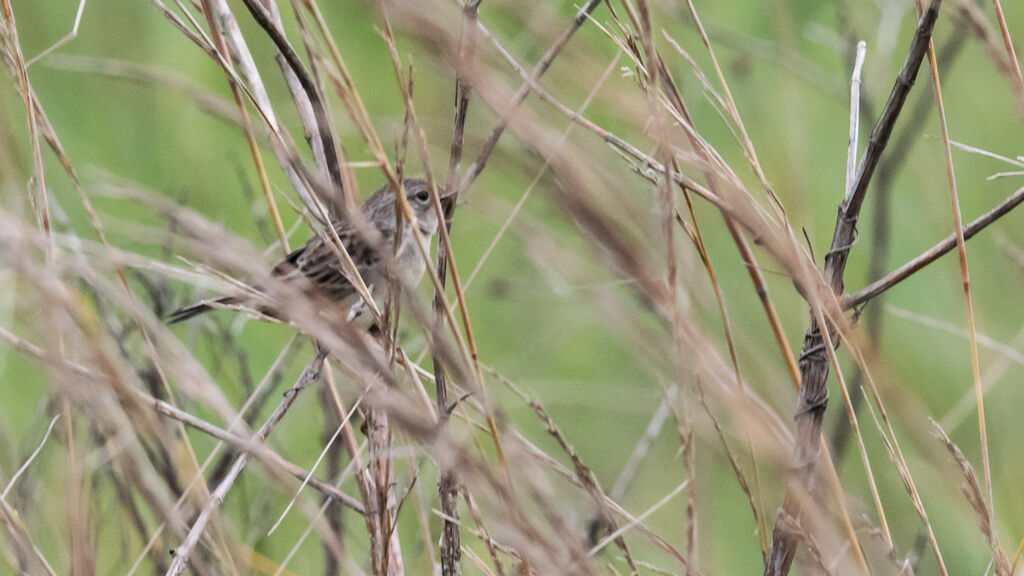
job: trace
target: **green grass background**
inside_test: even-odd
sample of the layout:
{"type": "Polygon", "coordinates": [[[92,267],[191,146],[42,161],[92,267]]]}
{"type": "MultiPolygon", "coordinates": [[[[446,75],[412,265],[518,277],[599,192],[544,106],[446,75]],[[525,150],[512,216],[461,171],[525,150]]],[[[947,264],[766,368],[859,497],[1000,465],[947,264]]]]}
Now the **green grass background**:
{"type": "MultiPolygon", "coordinates": [[[[881,13],[875,3],[852,3],[846,8],[810,1],[698,3],[768,177],[786,205],[794,228],[805,230],[819,259],[827,248],[843,186],[848,124],[848,68],[842,45],[850,25],[869,43],[863,90],[877,112],[882,106],[913,30],[912,8],[896,23],[891,55],[878,54],[881,13]],[[848,21],[837,19],[842,8],[854,13],[848,21]]],[[[482,359],[540,398],[606,489],[610,489],[660,399],[659,374],[604,319],[590,292],[573,286],[611,280],[589,252],[542,192],[527,202],[527,218],[579,253],[578,275],[561,278],[533,257],[528,227],[513,226],[467,297],[482,359]]],[[[31,82],[88,189],[108,172],[176,199],[263,248],[274,240],[255,223],[265,212],[244,139],[238,130],[205,114],[183,95],[159,87],[59,69],[56,56],[30,68],[31,82]]],[[[87,5],[78,37],[57,54],[118,59],[172,72],[230,99],[222,72],[143,0],[91,1],[87,5]]],[[[886,314],[878,376],[888,401],[914,400],[937,420],[972,389],[968,339],[886,314]]],[[[1010,91],[976,41],[968,39],[961,55],[944,73],[943,86],[951,138],[1008,156],[1024,155],[1024,134],[1010,91]]],[[[752,385],[788,419],[796,400],[742,263],[713,208],[697,205],[738,338],[742,370],[752,385]]],[[[701,563],[717,574],[756,573],[762,561],[746,502],[712,437],[704,434],[697,454],[701,563]]],[[[892,189],[892,242],[887,270],[915,256],[953,230],[934,110],[892,189]]],[[[373,2],[323,2],[324,13],[388,150],[400,135],[403,110],[373,2]]],[[[1005,245],[1024,246],[1023,215],[1015,213],[967,245],[979,331],[999,342],[1011,343],[1024,321],[1024,267],[1005,245]]],[[[923,458],[913,438],[928,437],[924,418],[896,424],[952,574],[983,574],[989,555],[949,464],[923,458]]],[[[1013,363],[986,397],[998,527],[1011,554],[1024,533],[1019,479],[1024,472],[1020,443],[1024,369],[1013,363]]],[[[510,133],[457,216],[454,245],[464,275],[470,271],[537,168],[510,133]]],[[[51,391],[46,370],[0,345],[0,467],[7,479],[39,441],[52,413],[45,401],[51,391]]],[[[15,501],[36,541],[61,572],[68,568],[61,474],[66,465],[59,443],[50,443],[21,482],[29,484],[15,501]]],[[[249,471],[224,504],[243,540],[274,561],[281,561],[307,524],[295,512],[271,538],[264,534],[292,494],[268,489],[263,472],[249,471]]],[[[956,257],[950,255],[888,293],[885,303],[964,328],[966,317],[956,257]]],[[[250,323],[240,337],[245,367],[204,339],[194,340],[194,351],[233,400],[242,402],[241,369],[260,378],[291,333],[287,328],[250,323]]],[[[421,52],[413,39],[400,35],[400,50],[416,64],[416,104],[428,131],[438,168],[446,165],[453,91],[450,69],[421,52]]],[[[560,29],[574,9],[573,2],[540,2],[534,7],[484,1],[480,19],[499,32],[521,62],[534,63],[548,43],[534,38],[529,18],[548,18],[552,30],[560,29]]],[[[572,106],[578,105],[615,49],[597,28],[587,24],[552,70],[548,87],[572,106]]],[[[13,145],[15,172],[3,174],[3,210],[31,217],[24,192],[32,164],[22,105],[11,79],[0,82],[0,134],[13,145]]],[[[912,553],[921,525],[866,412],[861,411],[862,426],[899,551],[912,553]]],[[[670,424],[658,438],[624,504],[638,514],[685,478],[676,435],[670,424]]],[[[970,220],[1023,184],[1021,178],[986,181],[988,175],[1012,168],[992,159],[954,152],[963,213],[970,220]]],[[[74,0],[13,1],[23,51],[28,59],[69,32],[77,4],[74,0]]],[[[110,513],[96,534],[99,573],[124,573],[142,546],[124,526],[112,491],[100,487],[93,496],[96,510],[110,513]]],[[[316,394],[306,394],[274,434],[270,444],[300,464],[311,465],[320,449],[320,411],[316,394]]],[[[674,67],[699,128],[747,182],[753,182],[742,155],[691,73],[676,57],[674,67]]],[[[283,122],[297,134],[300,127],[265,37],[258,33],[240,3],[232,2],[283,122]]],[[[157,257],[161,248],[132,238],[127,223],[161,224],[136,203],[96,197],[95,201],[116,245],[157,257]]],[[[86,215],[59,165],[46,150],[47,186],[75,232],[93,238],[86,215]]],[[[792,347],[798,348],[809,316],[787,277],[767,274],[792,347]]],[[[680,2],[658,3],[659,24],[705,66],[708,60],[680,2]]],[[[725,355],[713,300],[699,265],[685,268],[695,308],[725,355]]],[[[855,514],[874,516],[858,455],[852,449],[839,456],[855,514]]],[[[528,408],[494,385],[509,420],[547,450],[556,449],[528,408]]],[[[849,289],[862,287],[871,250],[871,195],[846,275],[849,289]]],[[[685,523],[681,497],[650,518],[649,525],[681,546],[685,523]]],[[[476,100],[471,106],[467,157],[474,155],[496,116],[476,100]]],[[[412,516],[401,527],[410,574],[429,573],[412,516]]],[[[3,322],[30,331],[32,310],[23,308],[17,286],[3,297],[3,322]]],[[[976,466],[981,465],[976,418],[971,414],[951,434],[976,466]]],[[[337,101],[331,100],[338,129],[354,161],[370,157],[337,101]]],[[[598,99],[587,115],[614,130],[633,134],[614,103],[598,99]]],[[[288,567],[298,574],[318,573],[323,555],[312,537],[288,567]]],[[[582,527],[593,513],[585,496],[558,485],[572,522],[582,527]]],[[[782,483],[773,471],[762,478],[770,521],[781,499],[782,483]]],[[[597,151],[594,161],[614,165],[616,157],[588,134],[576,132],[572,139],[597,151]]],[[[939,47],[951,36],[954,3],[946,2],[936,36],[939,47]]],[[[347,515],[349,549],[358,558],[363,533],[357,518],[347,515]]],[[[1005,6],[1011,31],[1024,31],[1024,6],[1009,1],[1005,6]]],[[[357,170],[364,196],[377,186],[379,172],[357,170]]],[[[908,106],[932,95],[924,70],[908,106]]],[[[832,378],[828,428],[842,417],[832,378]]],[[[937,573],[933,557],[924,549],[918,574],[937,573]]],[[[634,177],[635,190],[622,190],[648,202],[649,185],[634,177]]],[[[272,181],[281,190],[289,187],[268,152],[272,181]]],[[[983,369],[1001,361],[999,352],[981,348],[983,369]]],[[[201,459],[213,444],[205,436],[191,434],[201,459]]],[[[561,127],[566,122],[532,99],[531,106],[561,127]]],[[[404,340],[411,351],[423,348],[422,337],[410,330],[404,340]]],[[[422,493],[432,494],[436,480],[428,474],[419,480],[422,493]]],[[[305,348],[284,379],[293,378],[310,352],[305,348]]],[[[628,86],[633,80],[614,72],[608,85],[628,86]]],[[[185,287],[175,284],[179,305],[191,296],[185,287]]],[[[281,202],[286,227],[298,217],[281,202]]],[[[598,8],[596,19],[608,22],[607,7],[598,8]]],[[[309,234],[303,227],[292,241],[293,247],[309,234]]]]}

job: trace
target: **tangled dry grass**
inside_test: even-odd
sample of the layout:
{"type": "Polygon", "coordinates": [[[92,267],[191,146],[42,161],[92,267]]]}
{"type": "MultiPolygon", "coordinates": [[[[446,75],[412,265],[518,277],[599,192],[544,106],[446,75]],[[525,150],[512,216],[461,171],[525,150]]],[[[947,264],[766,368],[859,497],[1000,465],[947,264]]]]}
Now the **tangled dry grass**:
{"type": "MultiPolygon", "coordinates": [[[[539,2],[395,0],[374,3],[377,46],[404,112],[397,129],[383,135],[358,78],[317,0],[179,0],[148,3],[180,34],[181,50],[200,50],[223,78],[220,92],[151,66],[60,54],[79,32],[83,0],[72,33],[39,58],[26,58],[12,0],[2,0],[2,59],[20,101],[27,146],[4,139],[0,251],[4,353],[31,359],[36,378],[18,385],[42,389],[45,419],[18,431],[4,427],[0,509],[6,565],[18,573],[289,574],[295,565],[329,574],[728,574],[722,551],[757,558],[766,575],[789,574],[795,557],[804,574],[948,573],[952,536],[971,532],[994,574],[1017,574],[1022,552],[1005,544],[1022,517],[1001,521],[995,499],[998,464],[991,457],[967,241],[1024,202],[1024,187],[1007,193],[975,221],[962,215],[952,149],[994,155],[956,142],[947,128],[939,70],[967,45],[981,46],[974,65],[993,67],[1019,112],[1003,119],[1017,129],[1024,114],[1024,82],[999,0],[991,13],[968,0],[918,3],[913,35],[891,52],[898,71],[888,77],[882,107],[861,91],[865,51],[853,25],[839,37],[852,79],[850,137],[845,186],[817,191],[839,207],[831,243],[811,242],[772,179],[715,49],[736,38],[705,29],[698,2],[589,1],[566,11],[539,2]],[[129,79],[191,104],[244,136],[245,167],[261,191],[249,201],[252,217],[272,240],[264,246],[229,231],[171,195],[97,169],[84,179],[31,77],[44,64],[72,73],[129,79]],[[584,431],[564,423],[478,344],[510,331],[525,341],[548,329],[532,310],[517,310],[509,322],[475,323],[467,294],[501,242],[515,242],[552,281],[538,289],[556,293],[578,278],[601,287],[572,296],[612,338],[608,363],[626,355],[658,403],[625,416],[641,430],[626,458],[596,465],[622,471],[613,484],[575,447],[584,431]],[[335,249],[340,267],[366,292],[328,217],[359,205],[361,179],[397,183],[422,173],[443,226],[435,248],[414,231],[433,297],[396,279],[373,334],[348,320],[348,310],[286,283],[260,280],[259,296],[287,313],[284,327],[245,321],[256,311],[204,318],[172,332],[162,318],[192,296],[249,291],[306,227],[335,249]],[[880,296],[951,251],[958,252],[978,426],[976,450],[962,452],[891,370],[880,347],[880,296]],[[890,273],[886,248],[901,232],[888,219],[894,177],[930,121],[940,143],[931,167],[947,174],[951,236],[890,273]],[[922,487],[949,486],[978,522],[936,530],[922,487]],[[514,205],[467,212],[494,171],[528,181],[514,205]],[[744,535],[701,530],[716,521],[715,491],[727,482],[742,500],[744,535]],[[287,335],[273,362],[252,363],[267,347],[249,344],[253,329],[287,335]],[[869,258],[871,284],[856,292],[846,290],[848,258],[869,258]],[[466,244],[465,220],[492,218],[498,223],[486,244],[466,244]],[[625,495],[652,476],[671,487],[640,507],[625,495]],[[877,193],[870,254],[857,234],[862,205],[877,193]],[[425,107],[419,91],[454,89],[454,105],[425,107]],[[836,471],[851,439],[860,469],[836,471]],[[788,319],[778,299],[800,303],[810,314],[788,319]],[[672,436],[678,458],[650,448],[664,435],[672,436]],[[241,384],[223,382],[223,362],[239,365],[241,384]],[[550,211],[531,215],[523,206],[541,193],[550,211]],[[46,444],[58,444],[63,457],[34,462],[46,444]],[[835,431],[823,427],[827,411],[846,415],[835,431]],[[807,324],[800,351],[791,346],[798,321],[807,324]],[[138,218],[100,210],[98,204],[127,207],[138,218]],[[739,268],[723,290],[721,266],[739,268]],[[274,518],[254,514],[270,500],[274,518]],[[737,322],[733,307],[757,314],[737,322]],[[269,366],[255,379],[249,365],[269,366]]],[[[514,287],[528,264],[515,262],[492,273],[514,287]]],[[[571,359],[578,343],[563,337],[549,354],[571,359]]],[[[584,411],[599,389],[585,387],[571,402],[584,411]]]]}

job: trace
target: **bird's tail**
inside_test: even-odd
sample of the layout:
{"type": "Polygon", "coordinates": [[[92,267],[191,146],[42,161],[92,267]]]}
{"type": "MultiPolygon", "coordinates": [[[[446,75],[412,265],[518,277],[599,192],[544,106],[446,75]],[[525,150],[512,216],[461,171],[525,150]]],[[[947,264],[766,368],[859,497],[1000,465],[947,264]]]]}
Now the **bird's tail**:
{"type": "Polygon", "coordinates": [[[241,301],[235,297],[223,297],[210,300],[205,300],[179,309],[168,315],[165,319],[169,325],[185,321],[209,311],[215,309],[221,305],[226,305],[237,304],[241,301]]]}

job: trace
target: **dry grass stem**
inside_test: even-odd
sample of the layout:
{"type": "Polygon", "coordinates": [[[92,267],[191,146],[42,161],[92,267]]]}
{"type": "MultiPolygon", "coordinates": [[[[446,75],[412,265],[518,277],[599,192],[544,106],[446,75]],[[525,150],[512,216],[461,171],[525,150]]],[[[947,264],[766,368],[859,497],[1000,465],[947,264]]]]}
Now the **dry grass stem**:
{"type": "MultiPolygon", "coordinates": [[[[984,407],[984,392],[981,381],[981,372],[976,333],[974,307],[971,292],[963,223],[946,117],[938,68],[933,42],[929,39],[928,52],[931,74],[945,155],[944,159],[954,222],[954,232],[956,239],[961,275],[962,287],[966,304],[968,328],[970,339],[972,370],[976,396],[980,439],[983,467],[990,514],[989,523],[994,524],[994,505],[987,433],[987,425],[984,407]]],[[[918,1],[918,12],[924,10],[918,1]]],[[[998,11],[1001,17],[1001,7],[998,11]]]]}

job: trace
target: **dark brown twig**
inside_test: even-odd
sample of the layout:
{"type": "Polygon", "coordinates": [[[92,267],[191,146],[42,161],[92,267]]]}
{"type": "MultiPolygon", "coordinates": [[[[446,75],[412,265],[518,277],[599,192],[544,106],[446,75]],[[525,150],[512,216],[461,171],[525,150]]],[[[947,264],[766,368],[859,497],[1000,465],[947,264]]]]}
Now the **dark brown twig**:
{"type": "MultiPolygon", "coordinates": [[[[922,133],[921,127],[930,116],[933,98],[922,95],[913,108],[899,135],[889,148],[889,153],[879,165],[875,179],[875,189],[871,219],[873,226],[866,283],[875,282],[884,276],[889,256],[892,217],[890,208],[893,184],[896,175],[922,133]]],[[[869,347],[867,351],[869,359],[879,346],[882,335],[883,318],[881,305],[868,308],[861,323],[867,327],[869,347]]],[[[848,417],[838,418],[829,444],[833,453],[837,455],[836,466],[839,466],[849,438],[850,426],[848,417]]],[[[966,35],[956,34],[947,40],[939,51],[939,62],[943,69],[948,69],[963,51],[966,35]]],[[[851,379],[850,388],[851,402],[855,412],[859,412],[859,407],[863,399],[862,386],[864,379],[863,371],[857,367],[851,379]]],[[[870,116],[871,106],[865,95],[862,105],[865,115],[870,116]]]]}
{"type": "MultiPolygon", "coordinates": [[[[456,105],[453,136],[451,144],[447,190],[448,194],[442,203],[443,230],[444,238],[443,249],[437,251],[436,268],[441,285],[435,292],[433,306],[437,317],[436,334],[440,335],[443,330],[444,317],[440,312],[444,295],[443,290],[447,277],[449,258],[451,229],[457,197],[451,193],[462,183],[460,178],[465,126],[471,93],[471,85],[465,80],[474,59],[479,0],[472,0],[463,5],[462,32],[458,56],[455,93],[456,105]]],[[[443,465],[439,471],[438,491],[442,517],[442,530],[440,544],[440,556],[441,572],[443,576],[456,576],[461,573],[461,544],[459,528],[458,495],[458,483],[453,469],[443,465]]],[[[438,354],[433,354],[437,411],[440,434],[447,436],[450,411],[444,363],[438,354]]],[[[475,359],[476,354],[474,349],[472,353],[475,359]]]]}
{"type": "Polygon", "coordinates": [[[526,80],[518,89],[502,113],[498,123],[485,143],[472,164],[467,169],[458,191],[460,195],[473,183],[485,166],[498,141],[518,108],[534,88],[535,82],[547,71],[551,64],[565,46],[569,40],[587,19],[590,14],[603,0],[589,0],[586,4],[580,8],[571,23],[551,46],[538,62],[526,80]]]}
{"type": "MultiPolygon", "coordinates": [[[[809,492],[815,480],[821,442],[821,426],[828,399],[827,380],[829,365],[822,328],[813,315],[803,343],[800,363],[802,384],[796,411],[796,433],[793,460],[793,469],[781,513],[773,531],[772,542],[764,567],[764,576],[783,576],[789,573],[799,539],[798,535],[791,530],[786,518],[800,519],[801,495],[809,492]]],[[[933,0],[920,20],[905,61],[879,119],[872,133],[854,184],[840,206],[831,247],[825,258],[824,279],[835,295],[843,294],[843,278],[850,249],[855,239],[858,216],[870,182],[929,47],[941,0],[933,0]]]]}
{"type": "MultiPolygon", "coordinates": [[[[875,297],[885,292],[949,252],[956,248],[957,242],[954,233],[917,257],[857,292],[844,298],[842,302],[844,309],[859,308],[875,297]]],[[[971,238],[1024,202],[1024,187],[1007,197],[1004,201],[964,227],[963,234],[965,240],[971,238]]]]}

